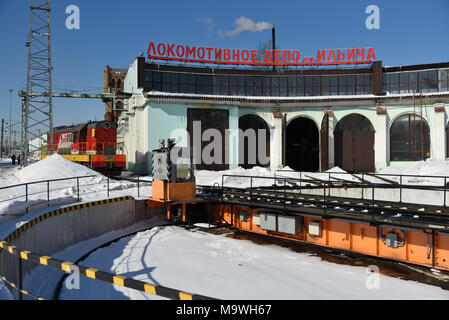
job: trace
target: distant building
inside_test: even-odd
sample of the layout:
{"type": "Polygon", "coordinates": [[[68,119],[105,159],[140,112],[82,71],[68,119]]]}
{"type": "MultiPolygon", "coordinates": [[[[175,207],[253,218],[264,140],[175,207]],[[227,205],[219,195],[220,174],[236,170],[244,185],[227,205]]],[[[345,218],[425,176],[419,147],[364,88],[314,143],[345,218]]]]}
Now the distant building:
{"type": "MultiPolygon", "coordinates": [[[[117,93],[123,92],[124,82],[127,73],[126,69],[111,68],[108,66],[106,66],[104,72],[104,92],[117,93]]],[[[116,99],[114,105],[114,101],[109,101],[105,102],[105,113],[104,120],[117,123],[121,113],[124,106],[124,102],[123,99],[116,99]]]]}
{"type": "MultiPolygon", "coordinates": [[[[42,150],[46,150],[47,146],[47,134],[45,133],[40,136],[42,137],[37,137],[29,141],[28,146],[29,155],[30,155],[35,158],[40,158],[42,151],[42,150]]],[[[19,151],[16,152],[19,153],[19,151]]]]}

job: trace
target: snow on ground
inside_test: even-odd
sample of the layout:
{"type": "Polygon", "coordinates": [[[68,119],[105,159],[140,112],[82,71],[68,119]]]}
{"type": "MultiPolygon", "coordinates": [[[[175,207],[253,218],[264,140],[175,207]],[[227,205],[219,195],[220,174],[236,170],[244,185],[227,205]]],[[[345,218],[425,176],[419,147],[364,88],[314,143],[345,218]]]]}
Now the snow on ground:
{"type": "MultiPolygon", "coordinates": [[[[287,166],[281,169],[274,171],[270,171],[269,169],[256,166],[250,169],[239,168],[221,171],[217,171],[199,170],[195,172],[197,185],[221,186],[222,182],[222,175],[239,175],[244,177],[233,177],[225,176],[223,180],[224,186],[231,187],[245,188],[251,186],[250,176],[257,176],[261,178],[253,178],[252,186],[269,186],[275,183],[279,184],[283,184],[283,178],[292,178],[292,182],[296,179],[310,180],[314,179],[328,181],[330,176],[331,181],[345,181],[360,182],[361,180],[337,166],[330,169],[324,172],[301,172],[295,171],[287,166]],[[276,177],[277,179],[262,178],[264,177],[276,177]]],[[[414,184],[437,185],[442,186],[444,183],[444,178],[436,177],[420,177],[423,176],[444,176],[448,177],[447,182],[449,182],[449,161],[438,160],[429,158],[425,161],[418,161],[406,167],[401,168],[390,166],[384,168],[377,173],[380,177],[399,182],[399,178],[394,175],[413,175],[418,177],[403,177],[402,184],[414,184]]],[[[386,182],[380,179],[367,174],[356,174],[356,176],[362,178],[367,181],[381,184],[386,182]]]]}
{"type": "MultiPolygon", "coordinates": [[[[274,177],[274,173],[269,170],[269,169],[256,166],[250,169],[245,169],[241,167],[234,169],[220,171],[198,170],[195,172],[196,184],[199,185],[211,185],[209,186],[217,185],[221,186],[222,182],[222,175],[238,175],[243,177],[227,176],[223,177],[223,182],[224,186],[230,186],[237,187],[241,188],[250,187],[251,181],[250,176],[269,177],[274,177]]],[[[275,180],[271,179],[255,178],[253,181],[253,186],[263,186],[261,185],[269,186],[273,184],[275,180]]]]}
{"type": "MultiPolygon", "coordinates": [[[[380,275],[381,290],[368,290],[365,285],[367,275],[365,268],[334,264],[303,253],[297,253],[275,245],[257,245],[249,241],[232,239],[221,235],[213,235],[200,232],[191,232],[175,227],[159,227],[125,238],[105,248],[99,250],[84,261],[85,265],[134,277],[166,286],[219,298],[238,299],[448,299],[449,291],[415,282],[380,275]]],[[[107,197],[107,177],[55,154],[24,168],[7,165],[0,166],[0,188],[19,183],[84,175],[94,175],[80,181],[81,202],[103,199],[107,197]]],[[[347,180],[358,181],[354,176],[346,174],[341,168],[335,167],[323,173],[300,173],[292,171],[271,171],[265,168],[255,167],[247,170],[242,168],[222,171],[196,170],[196,181],[198,185],[222,185],[222,174],[239,175],[244,177],[224,177],[224,186],[250,187],[250,176],[275,177],[279,179],[253,178],[253,186],[268,186],[283,183],[282,178],[295,178],[328,180],[329,176],[347,180]]],[[[13,214],[24,214],[26,207],[31,205],[30,214],[1,224],[0,229],[9,232],[22,223],[23,218],[37,215],[39,208],[47,206],[47,187],[46,183],[29,186],[29,201],[25,203],[24,186],[0,190],[0,215],[13,214]]],[[[155,297],[82,277],[81,289],[74,291],[63,290],[61,297],[71,299],[143,299],[155,297]]],[[[380,173],[391,174],[438,175],[449,176],[449,166],[448,162],[429,159],[404,168],[387,167],[380,173]]],[[[77,202],[76,180],[51,183],[50,206],[60,206],[64,204],[77,202]]],[[[137,196],[137,186],[131,182],[110,180],[111,197],[127,195],[137,196]]],[[[402,181],[406,183],[441,184],[429,178],[413,178],[402,181]]],[[[145,197],[151,196],[151,186],[140,187],[140,196],[145,197]]],[[[0,280],[0,299],[9,299],[4,291],[0,280]]],[[[366,180],[380,182],[381,180],[365,175],[366,180]]],[[[129,177],[133,173],[125,172],[122,176],[129,177]]],[[[76,257],[66,256],[67,261],[76,257]]],[[[151,177],[142,177],[148,181],[151,177]]]]}
{"type": "MultiPolygon", "coordinates": [[[[220,235],[215,235],[199,231],[192,232],[176,226],[166,226],[153,228],[122,239],[96,251],[79,264],[86,266],[181,290],[222,299],[449,299],[449,292],[438,287],[379,274],[379,290],[365,285],[372,282],[372,275],[366,267],[351,266],[332,263],[306,253],[299,253],[277,245],[260,245],[247,240],[239,240],[220,235]]],[[[63,284],[59,299],[164,299],[152,295],[83,277],[81,277],[79,290],[70,290],[63,284]]]]}
{"type": "Polygon", "coordinates": [[[13,178],[9,181],[13,183],[23,183],[51,179],[59,179],[80,176],[94,175],[100,179],[105,177],[97,172],[92,170],[84,165],[78,164],[67,159],[58,154],[53,154],[40,161],[39,161],[17,171],[13,178]]]}
{"type": "MultiPolygon", "coordinates": [[[[406,167],[402,168],[392,167],[390,166],[380,170],[380,174],[405,175],[428,176],[444,176],[449,177],[449,162],[444,160],[438,160],[430,158],[423,161],[418,161],[406,167]]],[[[418,183],[430,185],[433,184],[443,185],[445,180],[441,178],[421,177],[410,177],[408,178],[404,178],[402,182],[408,183],[412,183],[416,184],[418,183]]],[[[393,180],[399,181],[399,178],[395,177],[386,177],[393,180]]]]}

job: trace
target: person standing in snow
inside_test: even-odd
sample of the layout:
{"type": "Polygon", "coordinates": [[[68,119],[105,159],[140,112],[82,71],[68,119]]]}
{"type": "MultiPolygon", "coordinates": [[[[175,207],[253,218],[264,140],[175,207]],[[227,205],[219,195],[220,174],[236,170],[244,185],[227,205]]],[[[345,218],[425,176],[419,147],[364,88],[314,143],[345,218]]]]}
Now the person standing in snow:
{"type": "Polygon", "coordinates": [[[18,154],[17,158],[17,162],[20,167],[20,157],[21,159],[20,154],[18,154]]]}
{"type": "Polygon", "coordinates": [[[12,164],[13,165],[15,165],[15,162],[16,158],[14,154],[11,156],[12,164]]]}

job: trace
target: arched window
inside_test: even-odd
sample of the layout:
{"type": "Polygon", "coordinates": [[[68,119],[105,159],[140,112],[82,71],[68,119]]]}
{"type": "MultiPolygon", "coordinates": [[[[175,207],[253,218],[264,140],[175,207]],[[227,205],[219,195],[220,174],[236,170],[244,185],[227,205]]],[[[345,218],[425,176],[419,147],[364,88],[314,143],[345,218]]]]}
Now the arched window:
{"type": "Polygon", "coordinates": [[[117,88],[121,88],[121,80],[120,77],[117,81],[117,88]]]}
{"type": "Polygon", "coordinates": [[[428,124],[421,116],[414,114],[406,114],[397,118],[392,125],[390,131],[390,161],[417,161],[424,160],[430,157],[430,130],[428,124]]]}
{"type": "Polygon", "coordinates": [[[114,78],[112,78],[110,82],[110,86],[111,88],[115,88],[115,85],[116,83],[114,78]]]}

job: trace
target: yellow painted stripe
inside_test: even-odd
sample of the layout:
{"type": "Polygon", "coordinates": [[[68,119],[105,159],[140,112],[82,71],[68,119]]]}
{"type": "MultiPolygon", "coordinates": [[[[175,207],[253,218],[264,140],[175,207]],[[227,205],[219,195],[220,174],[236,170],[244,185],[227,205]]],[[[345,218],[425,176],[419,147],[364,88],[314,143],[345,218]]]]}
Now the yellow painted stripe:
{"type": "Polygon", "coordinates": [[[52,258],[48,256],[43,256],[41,257],[40,258],[40,264],[44,265],[48,265],[48,259],[52,258]]]}
{"type": "Polygon", "coordinates": [[[32,252],[29,251],[21,251],[20,254],[22,259],[28,260],[28,254],[32,252]]]}
{"type": "Polygon", "coordinates": [[[61,269],[67,272],[70,272],[70,266],[74,264],[70,262],[63,262],[61,265],[61,269]]]}
{"type": "Polygon", "coordinates": [[[14,246],[10,246],[9,245],[8,250],[11,254],[13,254],[13,250],[17,248],[14,246]]]}
{"type": "Polygon", "coordinates": [[[150,293],[151,294],[156,295],[156,285],[152,284],[150,284],[146,283],[145,285],[144,283],[144,290],[146,293],[150,293]]]}
{"type": "Polygon", "coordinates": [[[0,241],[0,248],[4,248],[4,245],[7,243],[4,241],[0,241]]]}
{"type": "Polygon", "coordinates": [[[193,300],[192,295],[193,294],[183,292],[179,292],[180,301],[181,300],[193,300]]]}
{"type": "Polygon", "coordinates": [[[86,276],[90,278],[95,279],[96,277],[96,272],[99,270],[92,268],[90,268],[86,270],[86,276]]]}
{"type": "Polygon", "coordinates": [[[115,275],[117,276],[113,276],[113,283],[117,285],[124,286],[124,280],[127,278],[123,276],[115,275]]]}

